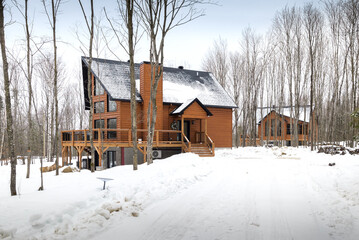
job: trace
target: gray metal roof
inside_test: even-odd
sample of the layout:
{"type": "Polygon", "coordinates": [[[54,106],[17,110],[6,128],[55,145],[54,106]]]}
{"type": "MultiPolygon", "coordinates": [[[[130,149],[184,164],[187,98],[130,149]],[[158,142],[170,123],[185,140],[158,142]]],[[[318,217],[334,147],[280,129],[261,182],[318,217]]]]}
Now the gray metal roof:
{"type": "MultiPolygon", "coordinates": [[[[229,95],[220,85],[211,73],[207,72],[175,68],[164,67],[163,80],[163,103],[181,104],[190,99],[198,98],[205,106],[232,108],[237,107],[229,95]]],[[[130,94],[129,63],[125,62],[103,59],[93,58],[92,66],[92,70],[96,78],[105,89],[109,95],[114,100],[121,100],[130,101],[130,94]]],[[[136,82],[139,83],[140,73],[140,64],[135,64],[135,74],[136,82]]],[[[141,101],[141,97],[139,93],[139,84],[136,84],[137,92],[137,101],[141,101]]],[[[82,56],[82,61],[88,66],[88,58],[82,56]]]]}

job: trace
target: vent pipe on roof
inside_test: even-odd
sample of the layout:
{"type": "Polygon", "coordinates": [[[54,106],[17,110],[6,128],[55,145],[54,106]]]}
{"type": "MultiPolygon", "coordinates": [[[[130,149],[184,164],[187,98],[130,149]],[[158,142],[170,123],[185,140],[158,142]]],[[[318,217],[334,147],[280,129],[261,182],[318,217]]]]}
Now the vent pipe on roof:
{"type": "Polygon", "coordinates": [[[178,69],[184,69],[184,67],[182,66],[178,66],[178,69]]]}

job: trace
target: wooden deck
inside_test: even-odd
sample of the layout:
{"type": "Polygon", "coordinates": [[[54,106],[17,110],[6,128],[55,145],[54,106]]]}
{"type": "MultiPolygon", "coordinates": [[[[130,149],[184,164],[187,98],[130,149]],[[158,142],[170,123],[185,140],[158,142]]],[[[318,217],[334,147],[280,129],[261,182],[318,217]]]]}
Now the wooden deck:
{"type": "MultiPolygon", "coordinates": [[[[93,134],[94,138],[93,143],[94,147],[98,153],[99,157],[99,164],[101,167],[102,155],[109,147],[133,147],[131,129],[94,129],[93,134]]],[[[62,164],[65,165],[69,163],[69,159],[71,159],[71,153],[70,148],[73,147],[77,150],[80,163],[79,166],[81,166],[81,162],[83,151],[89,152],[91,147],[90,140],[90,134],[89,130],[69,130],[61,132],[62,156],[62,164]]],[[[176,130],[155,130],[153,145],[154,148],[181,148],[183,152],[192,152],[192,144],[184,134],[183,132],[176,130]]],[[[147,134],[147,130],[141,129],[137,129],[137,147],[144,155],[144,163],[146,160],[146,151],[147,143],[146,139],[147,134]]],[[[206,149],[206,156],[214,156],[215,151],[215,147],[214,143],[209,136],[205,134],[202,148],[206,149]]],[[[193,152],[197,153],[198,149],[197,145],[193,148],[193,152]]]]}

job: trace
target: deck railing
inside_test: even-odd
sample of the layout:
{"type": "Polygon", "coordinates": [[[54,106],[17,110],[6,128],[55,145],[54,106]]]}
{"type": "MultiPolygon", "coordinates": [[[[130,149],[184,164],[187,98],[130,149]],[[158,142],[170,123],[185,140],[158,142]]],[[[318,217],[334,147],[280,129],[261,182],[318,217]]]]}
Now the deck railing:
{"type": "MultiPolygon", "coordinates": [[[[126,143],[132,146],[132,138],[131,129],[93,129],[93,137],[94,143],[126,143]]],[[[153,142],[154,146],[164,144],[181,144],[181,131],[175,130],[155,130],[154,138],[153,142]]],[[[61,139],[63,143],[67,143],[76,144],[80,143],[85,144],[90,144],[90,130],[69,130],[67,131],[62,131],[61,139]]],[[[138,144],[145,144],[147,137],[147,129],[138,129],[137,134],[138,144]]]]}

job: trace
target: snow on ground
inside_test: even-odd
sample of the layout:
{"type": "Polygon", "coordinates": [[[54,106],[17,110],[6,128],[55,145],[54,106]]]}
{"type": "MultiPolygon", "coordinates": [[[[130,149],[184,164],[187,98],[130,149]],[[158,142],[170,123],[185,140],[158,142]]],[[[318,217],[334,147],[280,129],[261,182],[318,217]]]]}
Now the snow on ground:
{"type": "Polygon", "coordinates": [[[140,165],[138,171],[132,171],[132,166],[121,166],[91,174],[87,169],[77,173],[62,173],[58,176],[53,172],[43,174],[45,191],[39,193],[40,177],[38,164],[32,165],[31,179],[25,179],[25,165],[18,165],[18,196],[9,197],[9,166],[0,166],[0,239],[169,239],[357,239],[359,232],[359,156],[334,156],[315,153],[303,148],[241,148],[230,150],[217,150],[215,158],[201,158],[193,154],[181,154],[162,160],[158,160],[150,166],[140,165]],[[106,177],[115,179],[107,183],[106,190],[102,191],[103,183],[96,177],[106,177]],[[337,163],[333,168],[327,165],[333,162],[337,163]]]}

